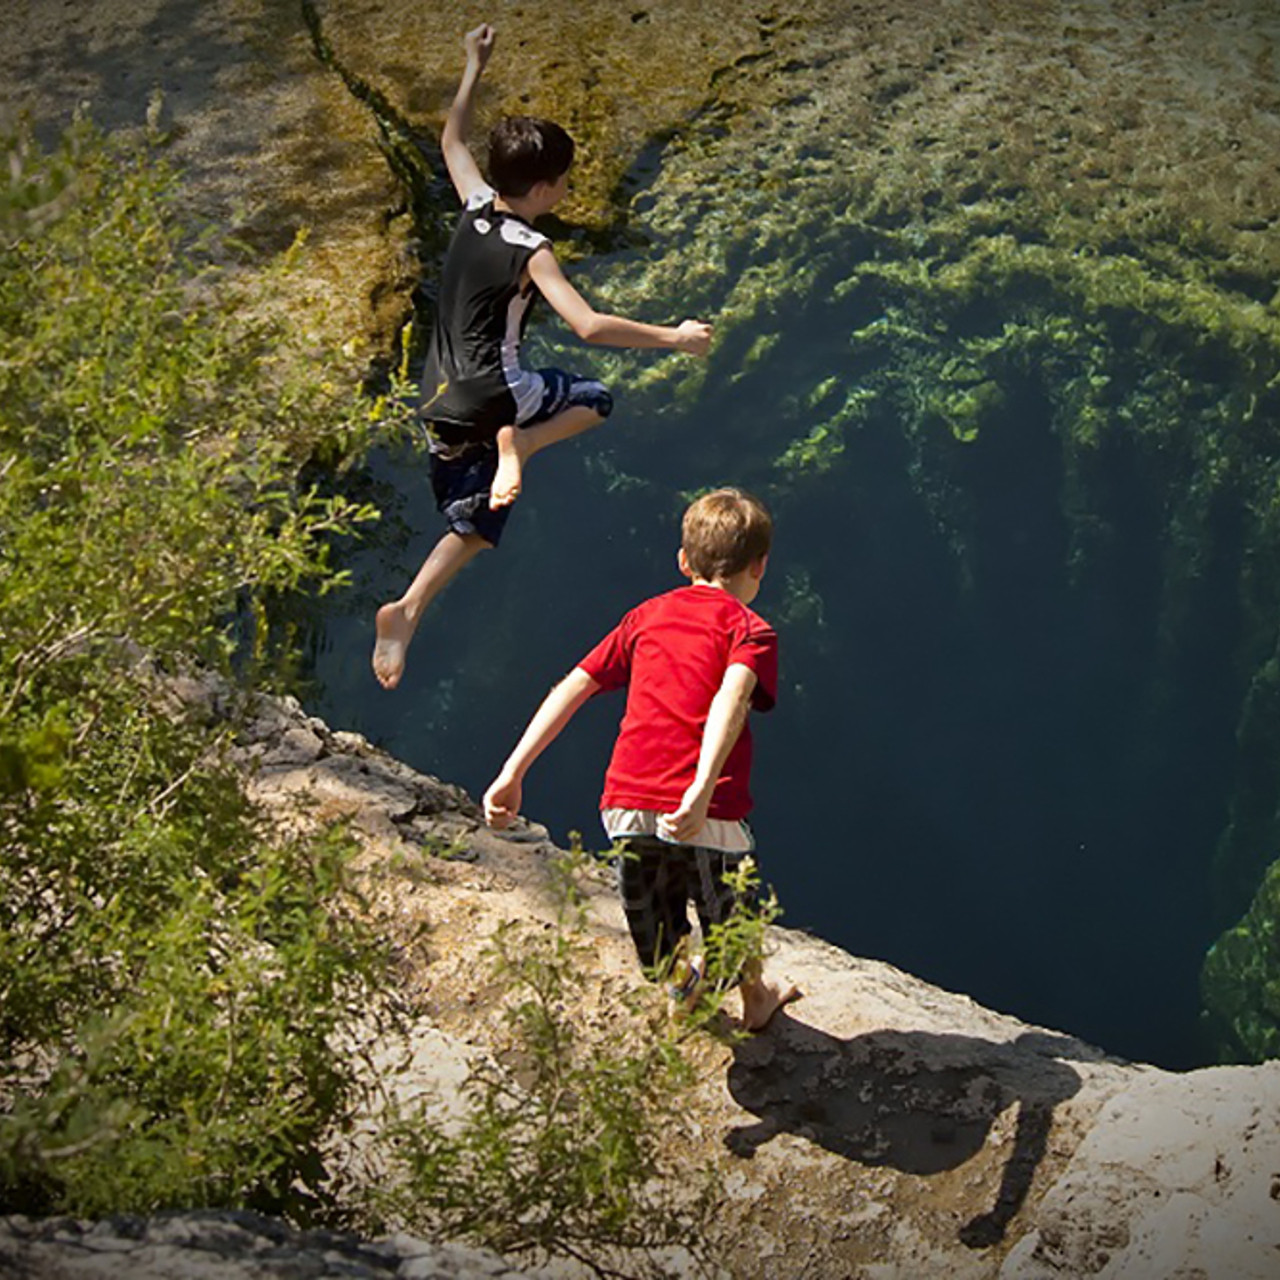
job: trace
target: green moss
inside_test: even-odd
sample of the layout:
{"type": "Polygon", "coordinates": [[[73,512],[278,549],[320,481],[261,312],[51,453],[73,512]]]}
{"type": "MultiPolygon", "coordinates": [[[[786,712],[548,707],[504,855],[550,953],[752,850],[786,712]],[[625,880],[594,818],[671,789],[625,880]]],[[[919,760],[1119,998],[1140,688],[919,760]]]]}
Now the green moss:
{"type": "Polygon", "coordinates": [[[1280,860],[1268,869],[1247,913],[1236,926],[1226,931],[1209,950],[1202,971],[1202,997],[1214,1031],[1220,1059],[1229,1062],[1253,1062],[1280,1057],[1280,860]]]}
{"type": "Polygon", "coordinates": [[[776,332],[766,332],[758,335],[753,339],[741,363],[741,370],[745,372],[758,365],[776,346],[780,335],[776,332]]]}
{"type": "Polygon", "coordinates": [[[982,423],[1004,406],[1005,396],[998,383],[992,379],[984,378],[969,385],[963,385],[963,376],[951,373],[952,361],[942,371],[943,389],[929,395],[927,402],[930,411],[939,415],[946,423],[953,437],[961,443],[971,443],[977,439],[982,423]],[[947,390],[947,384],[962,381],[962,386],[947,390]]]}
{"type": "Polygon", "coordinates": [[[829,470],[844,451],[843,437],[832,423],[821,423],[809,431],[806,435],[792,442],[776,460],[775,466],[787,472],[810,472],[821,473],[829,470]]]}
{"type": "Polygon", "coordinates": [[[812,582],[810,573],[803,566],[787,569],[784,581],[781,604],[776,611],[777,622],[783,626],[804,628],[810,634],[825,628],[825,607],[821,594],[812,582]]]}

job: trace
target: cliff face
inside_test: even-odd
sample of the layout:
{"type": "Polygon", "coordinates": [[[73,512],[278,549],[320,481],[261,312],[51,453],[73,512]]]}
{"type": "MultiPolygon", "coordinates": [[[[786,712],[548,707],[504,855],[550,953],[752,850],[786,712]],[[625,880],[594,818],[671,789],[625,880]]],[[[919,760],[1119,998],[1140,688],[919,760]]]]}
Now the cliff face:
{"type": "MultiPolygon", "coordinates": [[[[1280,1063],[1175,1074],[1115,1059],[1069,1035],[1022,1023],[873,960],[860,959],[798,932],[775,930],[769,967],[805,992],[765,1033],[730,1048],[709,1039],[696,1047],[698,1079],[672,1141],[689,1171],[715,1169],[726,1193],[715,1217],[715,1254],[729,1277],[911,1278],[940,1275],[1028,1280],[1179,1275],[1267,1280],[1280,1244],[1280,1063]]],[[[366,890],[405,948],[407,982],[426,1012],[405,1043],[374,1046],[392,1091],[408,1097],[430,1088],[453,1097],[465,1063],[501,1039],[501,1013],[486,1002],[482,950],[504,920],[552,921],[546,833],[526,823],[506,839],[483,828],[475,805],[458,789],[415,773],[353,734],[334,733],[294,703],[262,701],[239,746],[256,796],[280,823],[305,826],[349,819],[361,837],[366,890]]],[[[503,1265],[397,1238],[378,1246],[326,1241],[252,1219],[204,1217],[97,1227],[11,1223],[0,1229],[0,1259],[17,1275],[108,1277],[130,1256],[133,1276],[215,1276],[293,1276],[300,1259],[320,1252],[317,1275],[352,1274],[341,1267],[361,1263],[371,1275],[501,1275],[503,1265]]],[[[594,946],[585,1023],[607,1021],[639,976],[615,892],[603,878],[586,889],[594,946]]],[[[218,685],[191,683],[186,696],[218,707],[218,685]]]]}

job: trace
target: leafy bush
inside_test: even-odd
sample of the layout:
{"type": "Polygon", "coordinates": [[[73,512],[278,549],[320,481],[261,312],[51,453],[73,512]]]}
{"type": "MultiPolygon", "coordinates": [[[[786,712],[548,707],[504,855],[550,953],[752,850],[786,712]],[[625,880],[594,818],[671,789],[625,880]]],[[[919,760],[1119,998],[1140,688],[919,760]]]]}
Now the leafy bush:
{"type": "Polygon", "coordinates": [[[245,801],[224,749],[229,730],[199,723],[165,692],[164,674],[192,661],[225,667],[247,633],[261,656],[271,650],[269,600],[280,593],[335,585],[328,544],[377,513],[297,486],[299,462],[331,441],[355,448],[369,429],[368,409],[327,390],[249,290],[214,270],[215,240],[192,234],[178,216],[176,180],[150,144],[105,138],[81,120],[48,152],[23,131],[3,141],[9,160],[0,182],[0,1197],[12,1208],[90,1212],[243,1203],[304,1214],[324,1203],[324,1139],[357,1105],[356,1071],[331,1048],[333,1033],[380,989],[383,960],[355,909],[341,836],[291,844],[269,836],[245,801]]]}
{"type": "MultiPolygon", "coordinates": [[[[706,1238],[718,1188],[713,1173],[690,1174],[680,1151],[687,1137],[681,1111],[699,1075],[683,1049],[700,1030],[737,1038],[720,1016],[725,992],[743,969],[760,964],[767,925],[779,912],[771,893],[750,910],[741,909],[704,939],[710,966],[704,998],[689,1016],[669,1017],[653,987],[635,992],[605,1026],[588,1029],[582,1016],[593,950],[577,880],[588,860],[577,847],[551,864],[558,914],[554,928],[510,920],[497,930],[487,950],[491,983],[506,1001],[507,1043],[472,1069],[465,1091],[469,1110],[460,1122],[446,1129],[429,1123],[422,1110],[402,1115],[386,1132],[396,1177],[379,1198],[382,1212],[414,1229],[465,1238],[506,1253],[572,1256],[603,1275],[668,1274],[662,1267],[676,1249],[697,1265],[707,1262],[706,1238]]],[[[760,881],[746,859],[735,884],[742,901],[752,901],[760,881]]]]}
{"type": "Polygon", "coordinates": [[[510,921],[499,928],[487,949],[490,978],[504,998],[508,1040],[497,1057],[476,1064],[466,1086],[467,1118],[449,1130],[435,1126],[419,1111],[403,1114],[386,1132],[396,1177],[378,1199],[382,1212],[412,1228],[470,1240],[506,1253],[531,1252],[575,1256],[603,1270],[602,1259],[626,1251],[695,1246],[707,1190],[680,1198],[662,1176],[671,1172],[668,1156],[676,1134],[679,1098],[694,1077],[673,1033],[635,1007],[620,1011],[613,1031],[587,1035],[578,1015],[587,983],[589,946],[582,900],[574,882],[582,855],[568,855],[553,866],[559,911],[556,927],[510,921]]]}

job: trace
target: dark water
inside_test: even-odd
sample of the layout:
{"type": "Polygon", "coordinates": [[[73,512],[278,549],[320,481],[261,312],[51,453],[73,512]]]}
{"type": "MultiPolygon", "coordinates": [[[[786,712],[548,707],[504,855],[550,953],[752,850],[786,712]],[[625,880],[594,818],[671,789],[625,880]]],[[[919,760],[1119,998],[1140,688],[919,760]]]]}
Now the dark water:
{"type": "MultiPolygon", "coordinates": [[[[853,953],[881,958],[990,1006],[1090,1040],[1119,1055],[1181,1068],[1210,1060],[1199,1016],[1198,979],[1205,950],[1228,921],[1213,917],[1210,864],[1239,767],[1235,737],[1246,670],[1238,585],[1244,560],[1241,499],[1223,489],[1197,518],[1191,547],[1177,544],[1170,516],[1194,471],[1191,440],[1231,389],[1192,339],[1188,382],[1166,379],[1178,355],[1113,316],[1109,349],[1042,360],[983,355],[1012,322],[1035,340],[1050,322],[1033,298],[1000,293],[900,333],[897,286],[845,286],[889,241],[909,259],[916,230],[899,219],[865,226],[844,176],[860,141],[840,124],[843,98],[861,102],[861,72],[843,71],[832,44],[800,79],[793,120],[780,111],[747,134],[688,141],[637,176],[633,207],[651,240],[571,269],[596,305],[660,321],[689,312],[717,320],[718,342],[699,382],[675,356],[619,356],[573,344],[544,319],[528,355],[606,377],[619,405],[606,427],[535,459],[501,551],[482,556],[445,592],[423,622],[399,690],[382,692],[368,669],[375,604],[398,595],[439,533],[422,457],[379,456],[371,477],[401,496],[406,545],[355,556],[356,591],[328,600],[315,651],[316,710],[336,726],[360,730],[411,764],[482,793],[545,691],[636,601],[679,583],[674,562],[684,492],[734,482],[763,494],[778,520],[774,554],[757,607],[781,632],[784,685],[776,712],[758,719],[755,830],[789,926],[810,929],[853,953]],[[917,408],[947,384],[954,356],[1000,382],[1000,401],[968,444],[917,408]],[[1085,465],[1067,443],[1071,376],[1105,370],[1098,406],[1107,426],[1085,465]],[[816,466],[786,463],[787,448],[824,421],[842,446],[816,466]],[[871,387],[889,390],[866,413],[841,411],[871,387]]],[[[575,829],[602,843],[595,808],[621,699],[591,703],[529,775],[525,810],[561,837],[575,829]]],[[[1095,311],[1083,321],[1051,302],[1078,332],[1103,333],[1095,311]]]]}
{"type": "MultiPolygon", "coordinates": [[[[869,427],[852,438],[839,475],[799,500],[782,498],[774,557],[757,608],[780,625],[785,680],[777,711],[757,720],[756,828],[765,868],[785,908],[784,924],[812,930],[854,953],[882,958],[990,1006],[1088,1038],[1115,1053],[1178,1068],[1206,1060],[1198,1032],[1197,971],[1214,932],[1208,913],[1208,868],[1234,766],[1236,608],[1230,566],[1204,576],[1184,640],[1170,655],[1156,632],[1165,548],[1122,448],[1107,463],[1115,482],[1115,555],[1082,585],[1068,582],[1060,452],[1032,391],[972,457],[978,524],[967,586],[948,540],[925,518],[906,481],[910,461],[893,430],[869,427]]],[[[480,558],[443,595],[420,629],[401,688],[384,693],[368,671],[374,601],[395,595],[439,533],[421,458],[379,457],[373,474],[399,488],[412,535],[403,553],[362,553],[353,564],[360,591],[331,603],[315,663],[323,691],[316,709],[336,726],[360,730],[413,765],[482,792],[547,688],[636,600],[674,585],[680,491],[702,483],[755,479],[747,462],[734,466],[734,426],[749,407],[700,402],[653,425],[640,481],[611,490],[601,464],[639,426],[628,419],[624,389],[618,414],[603,430],[536,459],[501,550],[480,558]],[[712,474],[690,458],[719,441],[725,463],[712,474]]],[[[587,707],[531,773],[525,809],[562,837],[573,828],[601,840],[595,806],[621,699],[602,698],[587,707]]],[[[1224,526],[1220,555],[1236,555],[1224,526]]]]}

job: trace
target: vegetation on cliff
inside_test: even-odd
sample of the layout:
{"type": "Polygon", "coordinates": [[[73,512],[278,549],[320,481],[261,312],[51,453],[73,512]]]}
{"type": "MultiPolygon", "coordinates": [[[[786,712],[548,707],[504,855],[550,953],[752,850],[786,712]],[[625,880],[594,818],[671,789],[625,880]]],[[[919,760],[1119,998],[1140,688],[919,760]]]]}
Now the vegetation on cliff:
{"type": "Polygon", "coordinates": [[[85,1213],[235,1203],[304,1212],[327,1197],[322,1141],[355,1105],[355,1066],[333,1050],[333,1034],[382,982],[382,951],[354,909],[342,836],[292,841],[270,834],[247,804],[225,754],[233,726],[194,723],[164,682],[193,662],[225,668],[234,656],[265,673],[276,644],[268,603],[278,593],[337,584],[329,543],[372,517],[372,510],[298,487],[298,462],[325,442],[362,432],[367,412],[302,377],[276,325],[209,267],[209,245],[180,226],[174,180],[147,143],[119,144],[79,121],[47,152],[25,130],[3,140],[7,163],[0,193],[0,963],[0,1184],[8,1208],[85,1213]]]}

